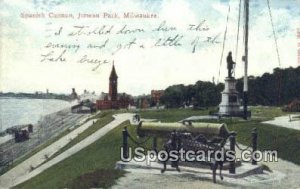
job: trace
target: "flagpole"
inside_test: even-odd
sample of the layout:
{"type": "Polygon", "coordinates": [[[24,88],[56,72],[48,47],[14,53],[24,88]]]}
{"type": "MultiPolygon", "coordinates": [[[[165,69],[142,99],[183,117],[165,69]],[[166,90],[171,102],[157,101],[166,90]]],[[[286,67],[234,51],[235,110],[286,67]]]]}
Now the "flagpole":
{"type": "Polygon", "coordinates": [[[246,121],[247,117],[248,109],[247,110],[248,102],[248,73],[247,75],[248,69],[248,33],[249,15],[249,0],[245,0],[245,5],[244,3],[245,9],[245,54],[243,58],[244,60],[244,78],[243,95],[243,106],[244,118],[246,121]]]}

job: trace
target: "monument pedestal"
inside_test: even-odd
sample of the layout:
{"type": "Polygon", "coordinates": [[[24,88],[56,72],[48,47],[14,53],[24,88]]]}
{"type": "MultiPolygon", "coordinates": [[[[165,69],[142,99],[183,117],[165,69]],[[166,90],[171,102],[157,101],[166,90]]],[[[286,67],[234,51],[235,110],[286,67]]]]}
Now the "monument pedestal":
{"type": "Polygon", "coordinates": [[[235,78],[231,77],[227,77],[226,79],[225,77],[225,88],[223,92],[222,93],[222,100],[219,106],[219,110],[218,114],[220,115],[229,116],[238,116],[243,115],[243,111],[240,108],[240,102],[238,94],[238,92],[236,89],[236,82],[235,78]]]}

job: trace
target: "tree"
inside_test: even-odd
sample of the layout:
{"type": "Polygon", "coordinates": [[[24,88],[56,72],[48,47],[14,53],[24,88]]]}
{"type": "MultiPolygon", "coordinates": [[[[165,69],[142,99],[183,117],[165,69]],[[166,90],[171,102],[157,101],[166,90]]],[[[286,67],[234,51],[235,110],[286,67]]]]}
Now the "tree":
{"type": "Polygon", "coordinates": [[[170,108],[181,107],[183,106],[186,99],[186,93],[185,86],[181,84],[179,85],[175,85],[171,86],[166,89],[164,94],[161,98],[161,101],[166,107],[170,108]]]}
{"type": "MultiPolygon", "coordinates": [[[[283,69],[275,68],[272,74],[268,73],[265,73],[260,77],[249,76],[248,85],[248,97],[249,105],[258,105],[273,106],[286,104],[296,98],[300,98],[300,67],[295,68],[289,68],[283,69]]],[[[216,85],[214,83],[206,81],[198,81],[193,85],[184,86],[183,84],[170,86],[166,89],[164,94],[161,99],[162,104],[170,108],[181,107],[185,105],[190,105],[192,104],[197,107],[202,107],[217,106],[221,101],[221,93],[224,88],[224,84],[220,83],[216,85]]],[[[239,78],[237,81],[236,87],[238,91],[241,98],[243,97],[243,78],[239,78]]]]}

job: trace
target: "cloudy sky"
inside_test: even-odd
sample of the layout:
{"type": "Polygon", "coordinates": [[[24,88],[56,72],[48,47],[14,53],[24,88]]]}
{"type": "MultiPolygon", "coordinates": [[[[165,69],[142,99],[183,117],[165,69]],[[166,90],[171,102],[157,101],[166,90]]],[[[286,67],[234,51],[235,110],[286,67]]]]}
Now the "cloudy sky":
{"type": "MultiPolygon", "coordinates": [[[[108,79],[113,59],[119,79],[119,91],[135,95],[150,93],[151,89],[165,89],[168,85],[179,84],[192,84],[199,80],[223,80],[226,75],[226,56],[229,50],[233,52],[233,58],[237,57],[236,77],[242,77],[243,67],[241,60],[243,53],[243,43],[242,26],[240,30],[238,49],[236,51],[239,0],[142,0],[138,1],[128,0],[72,0],[0,0],[1,27],[0,32],[0,91],[26,92],[43,91],[49,90],[58,93],[69,93],[73,87],[80,93],[85,89],[99,93],[108,91],[108,79]],[[83,48],[87,43],[100,44],[106,40],[107,36],[94,36],[71,38],[63,35],[58,37],[51,36],[51,31],[56,31],[61,26],[69,30],[75,25],[83,25],[93,27],[104,25],[114,25],[115,29],[126,25],[132,28],[142,28],[147,32],[127,35],[108,35],[110,41],[107,48],[97,51],[83,48]],[[78,13],[94,14],[99,13],[117,13],[122,16],[123,12],[144,13],[151,13],[159,16],[154,19],[69,19],[55,19],[47,17],[50,12],[73,14],[76,18],[78,13]],[[41,55],[50,52],[44,46],[50,42],[69,44],[78,44],[83,47],[77,52],[68,49],[68,60],[64,62],[41,62],[41,55]],[[181,42],[183,46],[164,48],[148,48],[148,44],[154,44],[157,39],[170,37],[178,35],[183,35],[181,42]],[[75,63],[85,54],[92,58],[109,60],[108,64],[101,65],[98,69],[93,71],[93,65],[75,63]],[[124,49],[114,54],[112,53],[119,43],[124,44],[137,37],[137,43],[146,45],[144,49],[138,48],[124,49]],[[176,27],[176,31],[166,32],[149,32],[164,21],[170,26],[176,27]],[[189,24],[198,24],[205,20],[203,26],[208,27],[209,31],[187,31],[189,24]],[[220,62],[224,35],[229,6],[230,10],[224,53],[219,77],[220,62]],[[21,13],[44,13],[47,18],[33,19],[25,19],[21,17],[21,13]],[[217,36],[215,44],[203,42],[201,40],[210,37],[217,36]],[[194,54],[192,43],[198,36],[201,42],[197,44],[194,54]]],[[[260,75],[265,72],[271,72],[274,68],[279,66],[268,8],[266,0],[250,0],[249,69],[249,75],[260,75]]],[[[298,66],[297,57],[297,39],[296,32],[300,25],[300,0],[270,0],[271,9],[275,30],[278,40],[279,54],[282,68],[298,66]]]]}

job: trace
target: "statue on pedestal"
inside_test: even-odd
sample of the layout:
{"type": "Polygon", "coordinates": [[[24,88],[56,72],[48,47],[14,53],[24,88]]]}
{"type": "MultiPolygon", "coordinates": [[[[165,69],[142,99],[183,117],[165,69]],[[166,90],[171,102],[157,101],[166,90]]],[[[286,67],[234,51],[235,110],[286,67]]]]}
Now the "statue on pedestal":
{"type": "Polygon", "coordinates": [[[221,94],[222,95],[221,102],[219,105],[219,108],[218,115],[225,116],[239,116],[243,113],[240,109],[239,93],[236,89],[236,81],[234,77],[234,72],[236,63],[232,60],[232,54],[233,53],[229,52],[227,58],[227,65],[228,75],[225,79],[224,86],[225,84],[224,89],[221,94]]]}
{"type": "Polygon", "coordinates": [[[228,76],[230,78],[232,78],[234,72],[235,64],[237,63],[233,62],[232,58],[232,54],[231,50],[228,54],[227,58],[227,62],[228,76]]]}

